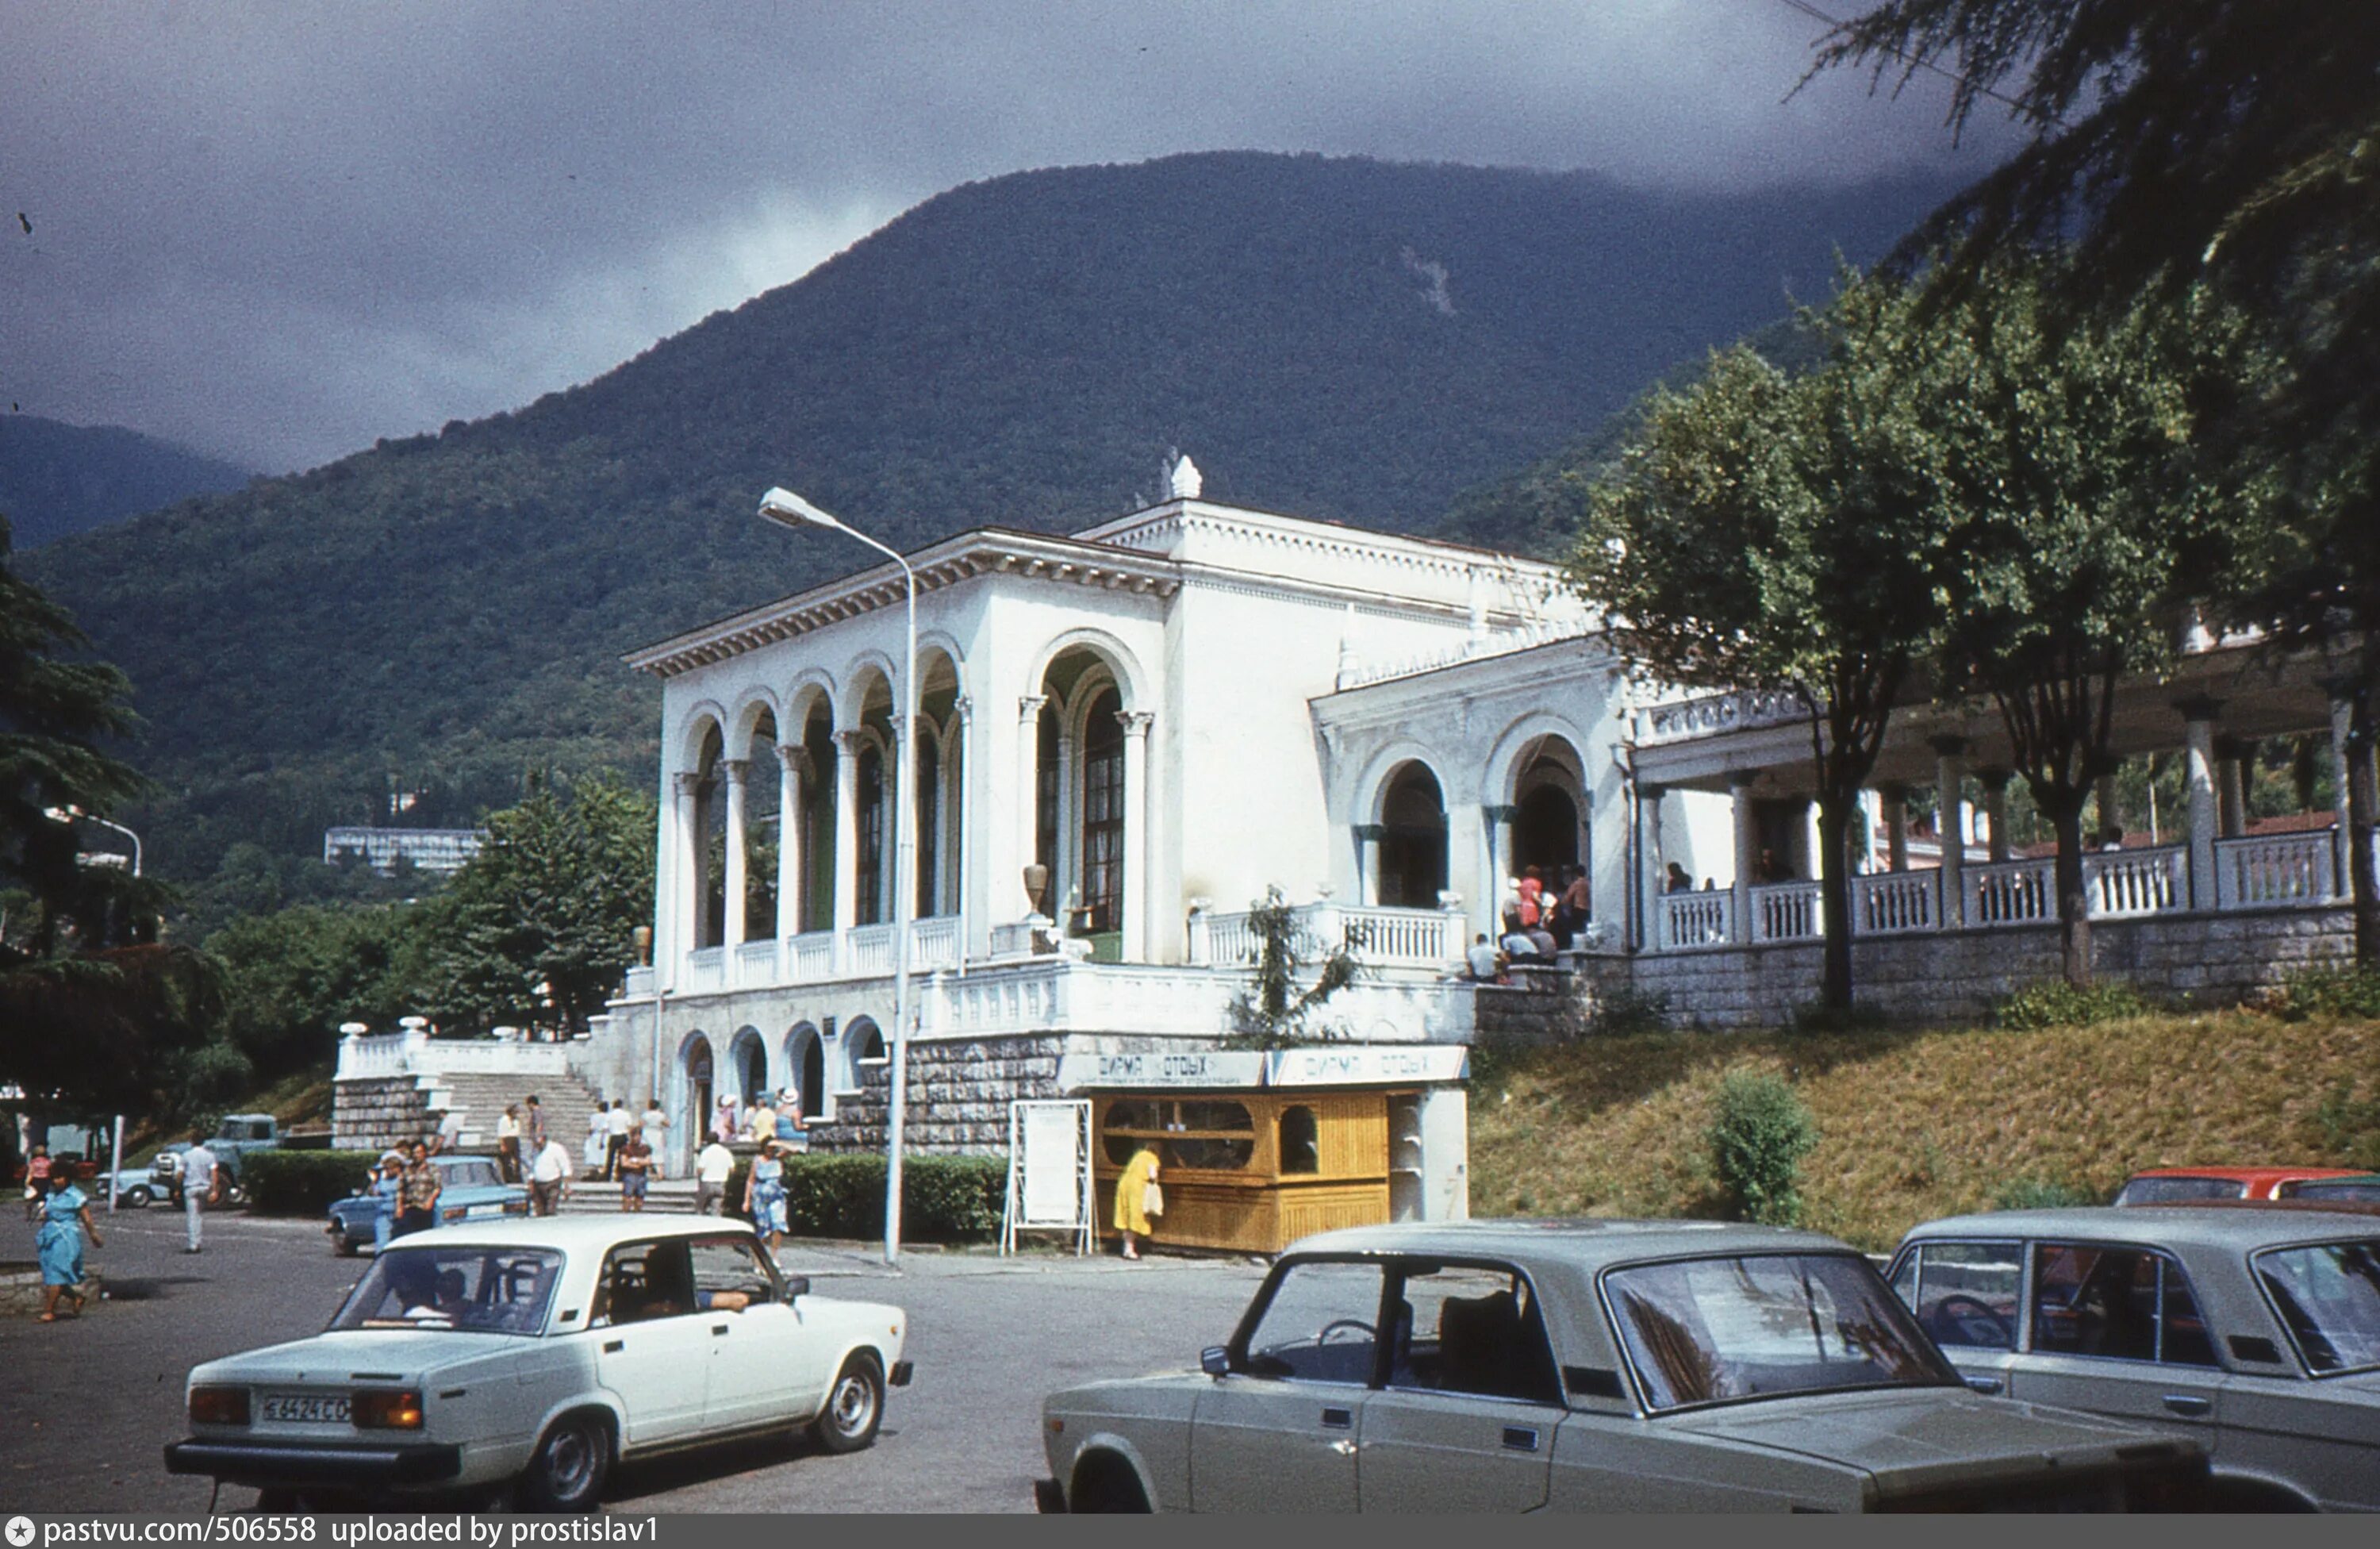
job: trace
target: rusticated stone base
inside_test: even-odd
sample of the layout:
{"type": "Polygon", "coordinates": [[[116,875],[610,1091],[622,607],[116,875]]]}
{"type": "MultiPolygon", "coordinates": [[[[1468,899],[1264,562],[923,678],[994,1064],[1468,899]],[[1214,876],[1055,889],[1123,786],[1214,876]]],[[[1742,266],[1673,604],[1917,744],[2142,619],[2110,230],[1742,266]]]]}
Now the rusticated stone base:
{"type": "Polygon", "coordinates": [[[378,1151],[424,1139],[433,1128],[427,1119],[428,1095],[416,1076],[405,1076],[343,1080],[335,1085],[333,1145],[336,1150],[378,1151]]]}

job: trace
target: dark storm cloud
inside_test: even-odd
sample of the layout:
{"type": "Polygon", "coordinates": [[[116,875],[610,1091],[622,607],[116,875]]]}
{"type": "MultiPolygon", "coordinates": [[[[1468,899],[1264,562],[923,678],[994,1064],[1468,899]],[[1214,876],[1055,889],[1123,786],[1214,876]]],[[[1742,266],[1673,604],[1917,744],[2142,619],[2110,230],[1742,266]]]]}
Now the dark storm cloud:
{"type": "MultiPolygon", "coordinates": [[[[788,281],[911,204],[957,182],[1032,167],[1243,147],[1601,171],[1632,182],[1693,189],[1843,181],[1951,160],[1938,85],[1921,85],[1897,104],[1840,76],[1791,97],[1820,25],[1775,0],[1371,0],[1367,3],[861,3],[285,4],[219,0],[215,4],[7,5],[11,44],[0,56],[0,397],[64,420],[124,423],[279,470],[510,406],[596,373],[710,311],[788,281]]],[[[1959,158],[1976,170],[2006,140],[1994,135],[1959,158]]]]}

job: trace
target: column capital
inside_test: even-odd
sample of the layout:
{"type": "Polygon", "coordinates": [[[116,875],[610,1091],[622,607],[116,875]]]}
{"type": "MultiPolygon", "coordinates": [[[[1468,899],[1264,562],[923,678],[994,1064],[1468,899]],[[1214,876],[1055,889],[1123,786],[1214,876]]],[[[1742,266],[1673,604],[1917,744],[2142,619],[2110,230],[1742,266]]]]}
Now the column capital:
{"type": "Polygon", "coordinates": [[[835,730],[832,735],[837,749],[839,760],[856,760],[865,744],[865,733],[857,728],[835,730]]]}
{"type": "Polygon", "coordinates": [[[1970,750],[1971,744],[1968,738],[1959,735],[1944,734],[1931,737],[1927,739],[1929,747],[1941,758],[1952,758],[1964,756],[1970,750]]]}
{"type": "Polygon", "coordinates": [[[1908,798],[1910,787],[1905,782],[1888,781],[1878,783],[1875,787],[1883,799],[1889,802],[1905,805],[1908,798]]]}
{"type": "Polygon", "coordinates": [[[701,773],[695,771],[679,771],[673,774],[672,781],[674,791],[680,798],[689,798],[698,796],[706,783],[701,773]]]}
{"type": "Polygon", "coordinates": [[[1761,772],[1757,770],[1730,770],[1726,776],[1731,788],[1740,792],[1748,788],[1760,779],[1761,772]]]}
{"type": "Polygon", "coordinates": [[[1516,804],[1483,804],[1481,811],[1486,821],[1491,824],[1511,823],[1516,820],[1521,810],[1516,804]]]}
{"type": "Polygon", "coordinates": [[[1042,694],[1028,694],[1020,697],[1019,703],[1020,719],[1028,723],[1037,721],[1042,710],[1048,702],[1049,696],[1042,694]]]}
{"type": "Polygon", "coordinates": [[[1637,787],[1638,797],[1641,801],[1657,803],[1664,799],[1670,787],[1658,783],[1647,782],[1639,784],[1637,787]]]}
{"type": "Polygon", "coordinates": [[[752,761],[746,758],[721,760],[717,767],[722,770],[731,787],[743,787],[748,780],[752,761]]]}
{"type": "Polygon", "coordinates": [[[2214,740],[2216,757],[2239,760],[2252,758],[2257,741],[2252,738],[2226,734],[2219,736],[2214,740]]]}
{"type": "Polygon", "coordinates": [[[2184,697],[2172,701],[2172,708],[2187,721],[2212,722],[2220,714],[2225,701],[2211,696],[2202,694],[2184,697]]]}
{"type": "Polygon", "coordinates": [[[1139,711],[1120,711],[1115,714],[1115,719],[1128,738],[1145,738],[1149,729],[1154,718],[1153,713],[1139,711]]]}
{"type": "Polygon", "coordinates": [[[953,698],[951,715],[953,722],[965,722],[972,715],[972,697],[965,693],[960,693],[953,698]]]}
{"type": "Polygon", "coordinates": [[[812,774],[808,748],[801,743],[779,743],[774,749],[782,769],[792,771],[806,778],[812,774]]]}

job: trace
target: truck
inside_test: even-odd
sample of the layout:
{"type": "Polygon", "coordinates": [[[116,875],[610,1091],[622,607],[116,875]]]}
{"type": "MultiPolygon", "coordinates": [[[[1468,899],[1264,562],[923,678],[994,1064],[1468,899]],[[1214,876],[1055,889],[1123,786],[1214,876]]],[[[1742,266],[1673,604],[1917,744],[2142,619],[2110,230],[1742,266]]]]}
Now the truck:
{"type": "MultiPolygon", "coordinates": [[[[286,1140],[274,1116],[268,1114],[238,1114],[225,1116],[208,1144],[223,1172],[224,1197],[232,1201],[242,1197],[241,1168],[244,1156],[254,1152],[281,1149],[286,1140]]],[[[161,1149],[152,1164],[152,1180],[155,1192],[166,1195],[176,1207],[182,1203],[182,1155],[191,1148],[186,1140],[161,1149]]]]}

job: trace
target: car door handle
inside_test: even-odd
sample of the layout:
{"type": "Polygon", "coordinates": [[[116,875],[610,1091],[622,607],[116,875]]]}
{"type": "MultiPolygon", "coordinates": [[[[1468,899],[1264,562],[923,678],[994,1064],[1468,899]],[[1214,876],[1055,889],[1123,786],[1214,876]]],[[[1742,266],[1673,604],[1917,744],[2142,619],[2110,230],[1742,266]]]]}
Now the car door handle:
{"type": "Polygon", "coordinates": [[[1507,1426],[1502,1429],[1502,1445],[1508,1449],[1533,1453],[1538,1450],[1540,1443],[1539,1432],[1534,1428],[1519,1426],[1507,1426]]]}
{"type": "Polygon", "coordinates": [[[1351,1438],[1336,1440],[1329,1445],[1330,1450],[1343,1457],[1354,1457],[1358,1449],[1358,1443],[1351,1438]]]}
{"type": "Polygon", "coordinates": [[[1353,1422],[1353,1412],[1351,1409],[1338,1408],[1324,1408],[1321,1411],[1320,1422],[1324,1427],[1343,1429],[1351,1427],[1353,1422]]]}
{"type": "Polygon", "coordinates": [[[1981,1375],[1966,1375],[1963,1380],[1966,1385],[1978,1394],[1995,1395],[2002,1392],[2005,1384],[2003,1379],[1998,1376],[1981,1375]]]}
{"type": "Polygon", "coordinates": [[[2212,1400],[2199,1396],[2169,1394],[2163,1397],[2162,1402],[2170,1412],[2183,1417],[2202,1418],[2211,1414],[2214,1406],[2212,1400]]]}
{"type": "Polygon", "coordinates": [[[731,1325],[722,1323],[711,1326],[710,1332],[715,1336],[727,1336],[731,1330],[731,1325]]]}
{"type": "Polygon", "coordinates": [[[618,1353],[624,1350],[625,1341],[616,1339],[603,1343],[601,1349],[603,1353],[618,1353]]]}

